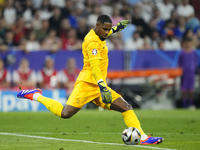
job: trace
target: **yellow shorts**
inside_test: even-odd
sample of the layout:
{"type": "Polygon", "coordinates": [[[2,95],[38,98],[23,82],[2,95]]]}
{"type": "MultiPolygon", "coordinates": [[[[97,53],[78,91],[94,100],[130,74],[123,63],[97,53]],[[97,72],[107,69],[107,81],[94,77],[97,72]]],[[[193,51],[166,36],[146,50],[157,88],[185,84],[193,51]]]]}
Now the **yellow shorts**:
{"type": "MultiPolygon", "coordinates": [[[[106,104],[102,102],[102,100],[100,92],[99,86],[91,83],[85,82],[79,81],[81,82],[77,82],[74,86],[74,88],[71,94],[66,103],[66,104],[74,107],[81,108],[86,104],[91,101],[95,104],[105,109],[105,108],[110,109],[110,105],[112,104],[106,104]]],[[[107,88],[111,91],[112,97],[112,102],[116,99],[120,97],[121,97],[121,95],[117,93],[109,87],[107,85],[107,88]]]]}

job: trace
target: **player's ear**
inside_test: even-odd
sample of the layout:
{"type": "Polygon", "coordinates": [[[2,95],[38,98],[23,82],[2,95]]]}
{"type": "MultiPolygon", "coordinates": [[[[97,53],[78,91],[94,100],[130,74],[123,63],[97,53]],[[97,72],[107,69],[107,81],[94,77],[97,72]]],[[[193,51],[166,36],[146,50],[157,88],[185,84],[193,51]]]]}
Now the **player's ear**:
{"type": "Polygon", "coordinates": [[[96,23],[96,28],[100,27],[99,26],[99,22],[96,23]]]}
{"type": "Polygon", "coordinates": [[[99,28],[102,24],[102,23],[98,21],[96,24],[96,27],[99,28]]]}

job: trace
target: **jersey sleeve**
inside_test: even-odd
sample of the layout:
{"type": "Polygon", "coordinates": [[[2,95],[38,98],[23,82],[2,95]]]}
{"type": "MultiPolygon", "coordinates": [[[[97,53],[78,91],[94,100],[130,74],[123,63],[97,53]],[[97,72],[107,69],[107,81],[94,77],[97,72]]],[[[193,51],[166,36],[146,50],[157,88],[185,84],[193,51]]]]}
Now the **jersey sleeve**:
{"type": "Polygon", "coordinates": [[[109,37],[112,33],[113,35],[113,30],[111,29],[108,34],[107,37],[109,37]]]}
{"type": "Polygon", "coordinates": [[[90,65],[92,72],[96,81],[97,82],[102,79],[103,79],[102,74],[100,68],[100,59],[102,59],[101,54],[101,48],[99,43],[97,42],[91,42],[88,46],[87,48],[87,52],[89,57],[90,65]]]}
{"type": "Polygon", "coordinates": [[[89,61],[95,59],[102,59],[101,54],[101,48],[99,43],[97,42],[92,42],[87,46],[86,50],[89,57],[89,61]]]}

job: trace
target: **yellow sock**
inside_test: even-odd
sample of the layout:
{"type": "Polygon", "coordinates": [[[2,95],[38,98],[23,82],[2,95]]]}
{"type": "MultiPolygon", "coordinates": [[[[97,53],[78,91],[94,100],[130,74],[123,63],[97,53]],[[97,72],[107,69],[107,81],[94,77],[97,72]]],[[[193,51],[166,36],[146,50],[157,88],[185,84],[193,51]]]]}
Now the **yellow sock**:
{"type": "Polygon", "coordinates": [[[140,131],[141,135],[145,135],[145,134],[140,125],[140,123],[138,119],[133,110],[130,110],[123,112],[122,115],[124,119],[125,123],[127,127],[134,127],[138,129],[140,131]]]}
{"type": "Polygon", "coordinates": [[[41,103],[46,106],[47,109],[56,115],[59,115],[57,116],[61,117],[61,113],[63,109],[63,105],[59,102],[55,100],[45,97],[41,95],[37,98],[37,101],[41,103]]]}

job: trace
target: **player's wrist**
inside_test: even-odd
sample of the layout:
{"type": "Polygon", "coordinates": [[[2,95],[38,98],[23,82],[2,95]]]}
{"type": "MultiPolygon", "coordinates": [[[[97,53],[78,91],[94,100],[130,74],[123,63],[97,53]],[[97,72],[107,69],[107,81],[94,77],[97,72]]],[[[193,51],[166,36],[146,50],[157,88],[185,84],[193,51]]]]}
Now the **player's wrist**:
{"type": "Polygon", "coordinates": [[[127,25],[131,23],[131,20],[123,20],[119,22],[118,23],[117,25],[112,27],[113,34],[114,33],[120,31],[126,28],[127,25]]]}
{"type": "Polygon", "coordinates": [[[114,26],[110,29],[112,29],[112,33],[118,32],[119,30],[117,26],[114,26]]]}
{"type": "Polygon", "coordinates": [[[103,79],[100,79],[96,82],[99,84],[101,82],[103,82],[103,79]]]}
{"type": "Polygon", "coordinates": [[[106,88],[107,90],[106,85],[103,81],[103,80],[99,82],[98,83],[99,87],[101,91],[106,88]]]}

